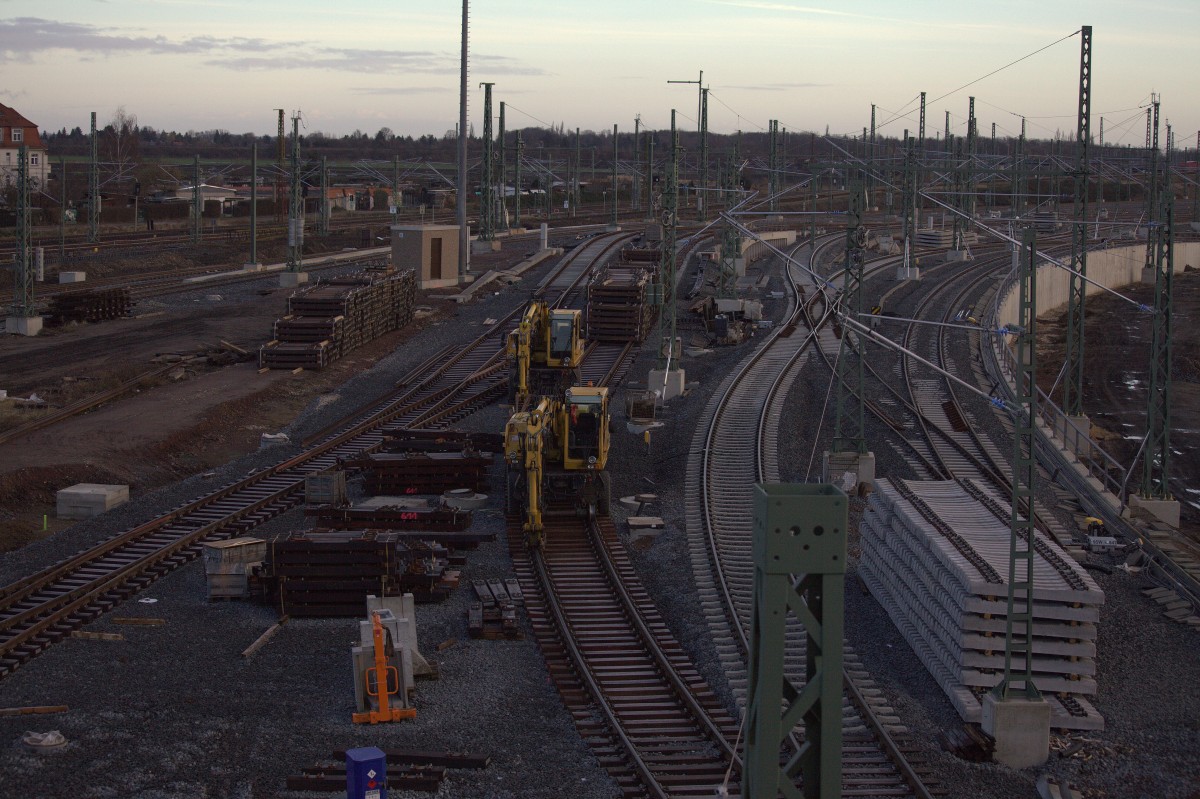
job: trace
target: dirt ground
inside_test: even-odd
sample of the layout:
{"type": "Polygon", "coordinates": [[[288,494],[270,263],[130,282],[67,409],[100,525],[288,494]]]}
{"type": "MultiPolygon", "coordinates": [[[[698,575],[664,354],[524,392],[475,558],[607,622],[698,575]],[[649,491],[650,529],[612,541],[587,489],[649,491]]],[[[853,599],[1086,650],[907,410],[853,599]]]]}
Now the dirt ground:
{"type": "MultiPolygon", "coordinates": [[[[358,349],[321,372],[258,372],[255,361],[228,364],[203,358],[189,360],[149,385],[92,411],[0,444],[0,552],[15,549],[70,525],[54,518],[55,491],[78,482],[129,484],[131,492],[142,492],[218,465],[258,448],[261,434],[283,429],[312,399],[330,391],[400,345],[416,326],[454,313],[442,304],[406,330],[393,332],[358,349]]],[[[0,336],[0,386],[12,398],[36,394],[56,408],[158,367],[164,354],[187,356],[213,352],[223,340],[253,353],[271,337],[272,322],[285,313],[288,290],[275,288],[272,277],[256,288],[225,291],[218,301],[200,293],[197,300],[149,304],[152,313],[134,318],[45,330],[37,337],[0,336]]],[[[221,264],[235,269],[245,257],[234,248],[202,247],[183,258],[189,264],[221,264]]],[[[12,402],[0,402],[0,430],[10,429],[36,417],[39,411],[14,409],[12,402]]],[[[523,243],[480,259],[480,268],[521,258],[523,243]]],[[[109,264],[104,273],[133,275],[148,268],[145,256],[133,263],[109,264]]],[[[162,257],[182,264],[179,253],[166,253],[162,257]]]]}
{"type": "MultiPolygon", "coordinates": [[[[1117,461],[1127,466],[1135,462],[1146,428],[1147,400],[1151,338],[1151,316],[1118,297],[1102,294],[1088,297],[1085,316],[1085,345],[1084,410],[1091,420],[1093,435],[1117,461]]],[[[1200,270],[1191,269],[1175,276],[1173,283],[1173,303],[1171,435],[1172,460],[1168,469],[1176,484],[1188,487],[1182,505],[1184,526],[1200,542],[1200,515],[1187,503],[1200,504],[1200,381],[1200,270]]],[[[1065,313],[1039,321],[1039,383],[1045,391],[1054,385],[1064,356],[1065,313]]],[[[1154,306],[1154,286],[1140,284],[1122,287],[1118,293],[1139,303],[1154,306]]],[[[1136,491],[1140,476],[1140,465],[1135,468],[1128,484],[1136,491]]],[[[1054,391],[1055,400],[1061,400],[1061,390],[1054,391]]]]}

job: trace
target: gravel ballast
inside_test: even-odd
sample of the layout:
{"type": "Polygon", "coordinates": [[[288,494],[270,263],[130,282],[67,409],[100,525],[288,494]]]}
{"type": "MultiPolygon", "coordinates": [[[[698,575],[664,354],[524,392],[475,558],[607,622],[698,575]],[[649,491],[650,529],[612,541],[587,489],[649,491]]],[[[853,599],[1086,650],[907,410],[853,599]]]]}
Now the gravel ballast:
{"type": "MultiPolygon", "coordinates": [[[[574,730],[532,640],[475,641],[466,636],[466,615],[472,578],[512,576],[499,509],[503,483],[495,479],[489,510],[476,512],[476,525],[499,536],[468,556],[461,587],[444,603],[417,607],[421,652],[439,664],[440,679],[416,683],[416,721],[368,728],[349,724],[353,701],[349,651],[357,636],[355,620],[291,620],[258,654],[244,661],[239,653],[278,618],[271,608],[241,602],[208,604],[199,560],[177,570],[85,629],[124,634],[126,641],[64,640],[0,683],[1,706],[68,704],[70,713],[0,720],[0,738],[14,744],[0,749],[0,796],[177,799],[203,797],[333,796],[284,792],[284,778],[344,747],[361,745],[479,752],[493,757],[487,770],[453,770],[436,796],[475,799],[619,796],[619,792],[574,730]],[[60,729],[70,742],[65,750],[46,755],[27,752],[15,743],[25,730],[60,729]],[[121,615],[165,618],[161,628],[115,625],[121,615]]],[[[1186,689],[1200,680],[1200,635],[1161,616],[1160,608],[1137,592],[1148,584],[1140,575],[1096,575],[1107,596],[1100,626],[1098,707],[1108,723],[1105,732],[1083,735],[1081,751],[1025,772],[963,761],[939,749],[936,733],[962,724],[950,704],[876,602],[862,590],[854,574],[855,539],[846,593],[846,635],[950,796],[986,799],[1035,796],[1034,782],[1042,772],[1072,780],[1091,796],[1190,799],[1200,790],[1200,694],[1186,689]]],[[[654,492],[660,499],[645,510],[667,521],[661,534],[631,543],[636,568],[677,638],[732,710],[733,704],[696,594],[684,525],[684,478],[688,446],[713,388],[759,341],[683,359],[691,392],[667,405],[650,445],[623,429],[624,386],[613,393],[613,496],[654,492]]],[[[451,320],[431,325],[369,371],[315,401],[287,431],[295,441],[389,390],[411,367],[520,303],[544,266],[516,285],[457,308],[451,320]]],[[[286,445],[244,457],[207,478],[197,475],[0,558],[0,584],[5,584],[235,478],[294,454],[299,448],[286,445]]],[[[829,380],[826,367],[813,357],[790,394],[779,452],[785,479],[805,480],[831,435],[832,400],[819,439],[815,435],[829,380]]],[[[883,424],[867,420],[879,476],[906,477],[912,473],[883,424]]],[[[508,413],[495,405],[469,418],[462,428],[498,431],[508,413]]],[[[644,348],[627,379],[643,383],[656,358],[644,348]]],[[[263,532],[299,528],[304,519],[295,511],[263,528],[263,532]]],[[[1004,433],[985,406],[974,416],[1000,442],[1004,433]]],[[[767,299],[764,317],[777,318],[786,302],[767,299]]],[[[684,324],[680,332],[686,346],[698,330],[684,324]]],[[[782,287],[776,266],[765,291],[782,287]]],[[[627,512],[613,502],[619,531],[627,512]]],[[[391,791],[399,799],[431,795],[391,791]]],[[[866,504],[855,499],[851,513],[860,514],[866,504]]]]}

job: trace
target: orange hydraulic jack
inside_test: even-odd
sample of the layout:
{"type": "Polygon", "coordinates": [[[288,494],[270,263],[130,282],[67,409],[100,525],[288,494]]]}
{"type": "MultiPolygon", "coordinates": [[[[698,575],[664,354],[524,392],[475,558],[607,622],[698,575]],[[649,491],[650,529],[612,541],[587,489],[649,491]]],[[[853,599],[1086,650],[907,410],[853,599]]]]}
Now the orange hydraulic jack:
{"type": "Polygon", "coordinates": [[[399,671],[388,663],[390,652],[386,651],[385,634],[377,612],[371,613],[375,666],[366,670],[365,674],[367,695],[378,699],[378,709],[352,715],[352,723],[368,723],[373,724],[399,721],[416,717],[416,710],[409,708],[390,708],[390,700],[393,695],[398,696],[401,688],[399,671]],[[374,677],[374,691],[372,687],[372,677],[374,677]]]}

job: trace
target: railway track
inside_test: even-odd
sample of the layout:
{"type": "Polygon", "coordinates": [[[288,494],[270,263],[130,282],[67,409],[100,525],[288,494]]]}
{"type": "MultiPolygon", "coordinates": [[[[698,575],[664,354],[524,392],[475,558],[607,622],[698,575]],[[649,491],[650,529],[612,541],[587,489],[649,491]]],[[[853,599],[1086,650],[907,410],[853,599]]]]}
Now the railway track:
{"type": "MultiPolygon", "coordinates": [[[[744,706],[748,681],[746,666],[753,599],[752,522],[753,482],[780,480],[776,442],[781,435],[783,402],[805,359],[818,347],[830,317],[822,281],[789,266],[786,283],[804,287],[804,302],[792,293],[785,323],[729,376],[715,393],[701,420],[689,454],[686,484],[688,534],[694,573],[704,610],[736,700],[744,706]]],[[[880,702],[870,679],[852,651],[846,651],[842,719],[844,745],[842,796],[931,796],[921,774],[907,759],[915,753],[895,738],[904,732],[893,712],[880,702]]],[[[785,670],[795,685],[805,682],[804,630],[796,623],[789,627],[785,670]]],[[[837,236],[822,249],[841,240],[837,236]]]]}
{"type": "MultiPolygon", "coordinates": [[[[504,394],[507,375],[503,342],[518,308],[466,346],[448,347],[416,367],[400,381],[400,389],[326,432],[321,439],[291,458],[222,487],[104,541],[90,549],[0,589],[0,678],[4,677],[86,623],[198,555],[204,542],[241,535],[301,504],[305,477],[335,468],[343,461],[353,460],[379,448],[386,430],[404,427],[448,427],[504,394]]],[[[564,259],[559,268],[605,257],[624,237],[616,236],[596,240],[564,259]]],[[[629,350],[606,352],[605,375],[618,373],[629,350]]],[[[588,271],[578,268],[559,287],[570,290],[588,271]]],[[[599,370],[600,355],[592,365],[599,370]]]]}
{"type": "Polygon", "coordinates": [[[510,549],[533,629],[555,684],[582,735],[626,797],[712,797],[722,785],[738,796],[741,764],[736,753],[738,722],[727,713],[670,632],[637,577],[624,546],[609,519],[588,520],[548,515],[545,550],[532,552],[525,546],[520,519],[510,519],[508,530],[510,549]]]}

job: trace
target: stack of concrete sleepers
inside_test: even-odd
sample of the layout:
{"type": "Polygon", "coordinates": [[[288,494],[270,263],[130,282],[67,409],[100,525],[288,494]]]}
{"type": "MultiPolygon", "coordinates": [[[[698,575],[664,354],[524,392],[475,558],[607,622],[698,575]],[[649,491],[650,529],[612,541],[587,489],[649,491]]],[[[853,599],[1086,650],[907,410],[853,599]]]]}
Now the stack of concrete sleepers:
{"type": "Polygon", "coordinates": [[[411,321],[415,298],[415,273],[411,270],[399,271],[366,271],[330,279],[299,290],[289,298],[288,314],[274,324],[274,338],[260,349],[260,366],[267,368],[323,368],[353,349],[386,333],[404,326],[411,321]]]}
{"type": "MultiPolygon", "coordinates": [[[[985,484],[974,481],[879,481],[861,525],[862,549],[858,573],[966,721],[980,722],[982,696],[1003,678],[1004,668],[1010,506],[985,484]]],[[[1095,640],[1103,593],[1086,571],[1052,541],[1038,533],[1035,544],[1033,604],[1033,681],[1050,702],[1054,728],[1102,730],[1104,721],[1087,697],[1096,696],[1095,640]]]]}

